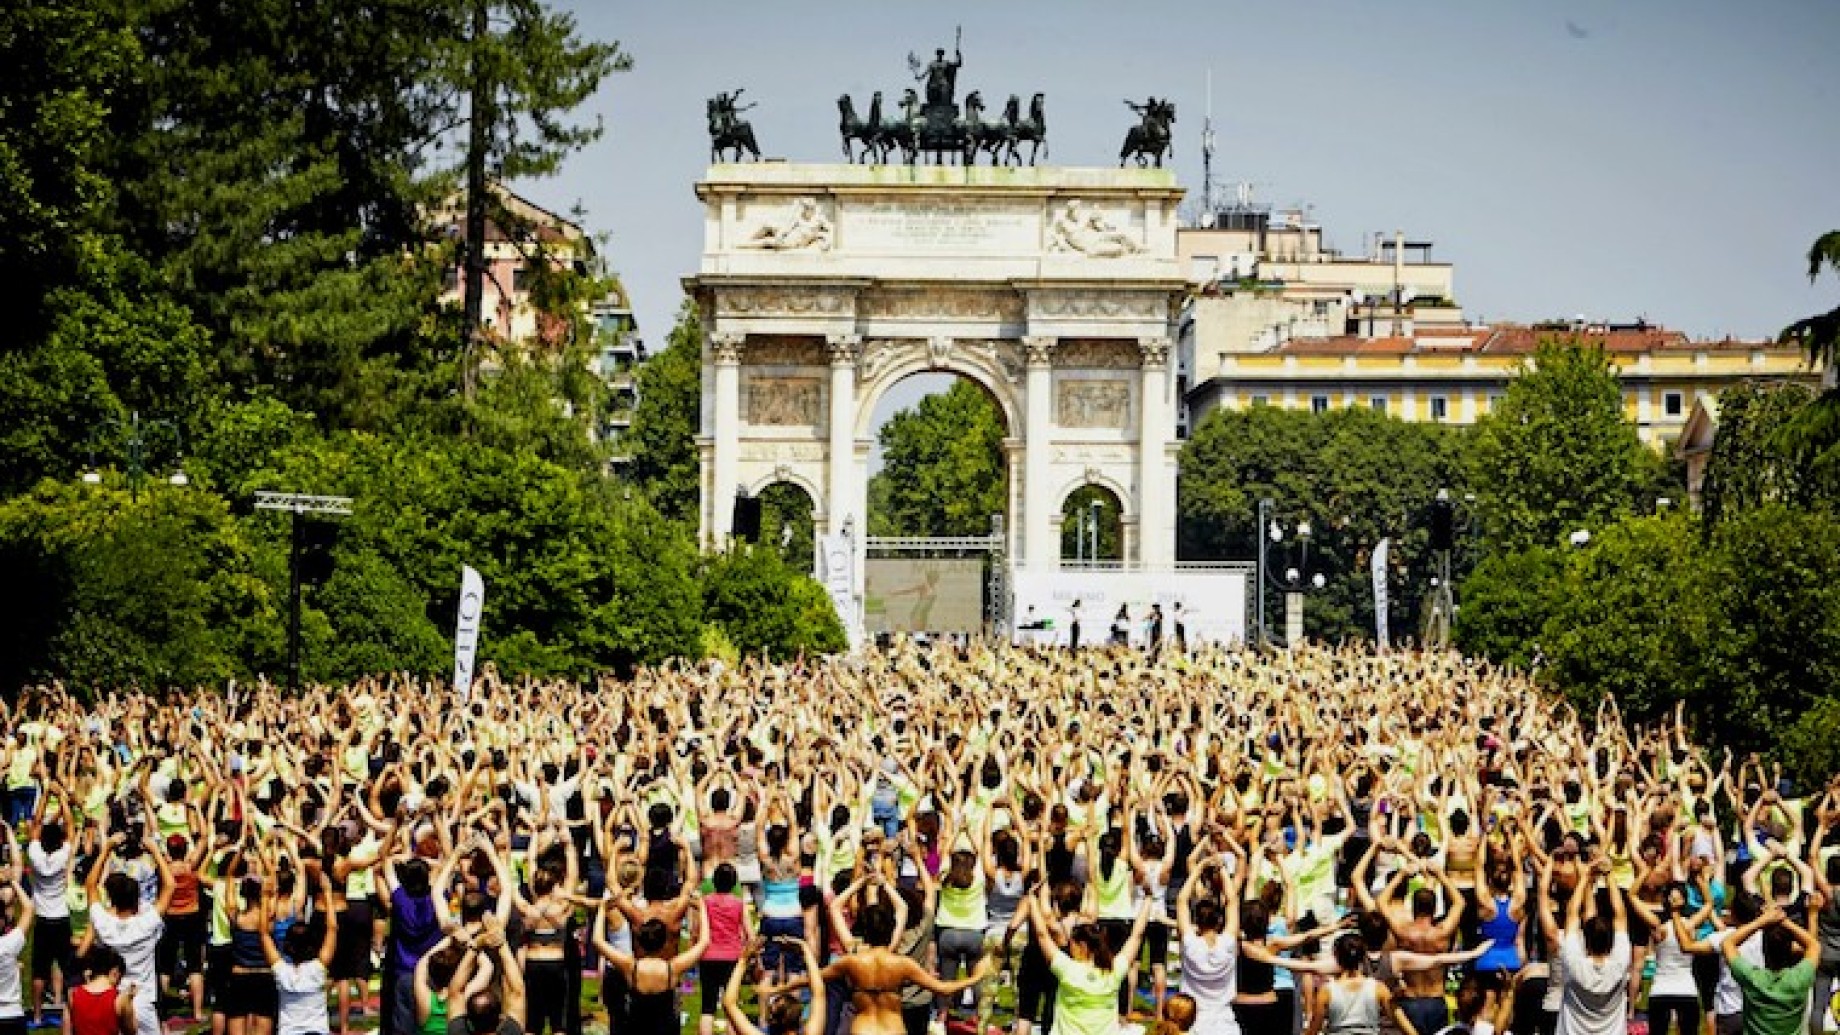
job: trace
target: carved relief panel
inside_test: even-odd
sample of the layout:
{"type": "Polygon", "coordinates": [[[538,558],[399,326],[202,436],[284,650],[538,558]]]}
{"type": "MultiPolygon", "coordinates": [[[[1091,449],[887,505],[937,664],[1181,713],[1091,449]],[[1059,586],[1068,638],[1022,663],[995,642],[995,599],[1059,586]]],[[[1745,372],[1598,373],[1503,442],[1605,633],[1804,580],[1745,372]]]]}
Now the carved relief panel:
{"type": "Polygon", "coordinates": [[[818,423],[823,412],[824,380],[816,377],[750,377],[747,383],[742,418],[746,424],[761,426],[811,426],[818,423]]]}
{"type": "Polygon", "coordinates": [[[1057,384],[1055,402],[1055,424],[1065,428],[1089,428],[1124,429],[1130,426],[1132,391],[1128,382],[1113,380],[1065,379],[1057,384]]]}

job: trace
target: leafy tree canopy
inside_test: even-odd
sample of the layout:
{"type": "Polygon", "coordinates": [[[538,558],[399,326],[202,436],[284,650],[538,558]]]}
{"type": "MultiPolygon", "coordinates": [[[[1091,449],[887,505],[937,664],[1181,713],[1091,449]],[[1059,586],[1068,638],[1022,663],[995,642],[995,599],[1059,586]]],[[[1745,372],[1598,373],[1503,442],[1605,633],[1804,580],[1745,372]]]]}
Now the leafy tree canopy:
{"type": "Polygon", "coordinates": [[[695,525],[700,495],[700,468],[695,438],[699,432],[701,400],[701,330],[697,309],[687,298],[668,337],[666,348],[650,357],[637,374],[638,401],[629,427],[618,446],[630,458],[627,467],[630,478],[641,487],[657,509],[674,520],[695,525]]]}
{"type": "Polygon", "coordinates": [[[1651,482],[1652,460],[1624,412],[1621,389],[1611,362],[1601,347],[1573,341],[1547,340],[1539,345],[1527,370],[1510,382],[1501,403],[1476,425],[1470,463],[1478,510],[1491,548],[1508,550],[1560,544],[1573,530],[1599,528],[1632,511],[1643,488],[1651,482]]]}
{"type": "MultiPolygon", "coordinates": [[[[1202,422],[1184,448],[1178,490],[1182,558],[1191,560],[1246,559],[1256,555],[1263,530],[1257,528],[1258,500],[1270,498],[1288,539],[1272,549],[1270,564],[1277,573],[1303,557],[1295,550],[1295,526],[1307,522],[1312,530],[1305,575],[1323,573],[1328,585],[1305,604],[1305,629],[1309,636],[1331,640],[1373,634],[1370,553],[1381,538],[1391,538],[1391,583],[1396,589],[1424,590],[1435,571],[1428,530],[1429,509],[1439,489],[1448,489],[1461,506],[1465,483],[1459,432],[1439,425],[1410,423],[1360,407],[1319,414],[1257,406],[1242,411],[1217,410],[1202,422]]],[[[1390,609],[1391,634],[1402,637],[1415,628],[1413,599],[1398,596],[1390,609]]],[[[1267,608],[1280,614],[1281,599],[1271,594],[1267,608]]],[[[1467,551],[1455,558],[1460,569],[1467,561],[1467,551]]]]}
{"type": "Polygon", "coordinates": [[[961,377],[945,391],[925,396],[914,407],[896,413],[879,432],[884,467],[871,480],[870,534],[880,536],[970,536],[989,535],[991,515],[1007,513],[1006,462],[1002,446],[1005,435],[1003,417],[996,403],[982,387],[961,377]]]}

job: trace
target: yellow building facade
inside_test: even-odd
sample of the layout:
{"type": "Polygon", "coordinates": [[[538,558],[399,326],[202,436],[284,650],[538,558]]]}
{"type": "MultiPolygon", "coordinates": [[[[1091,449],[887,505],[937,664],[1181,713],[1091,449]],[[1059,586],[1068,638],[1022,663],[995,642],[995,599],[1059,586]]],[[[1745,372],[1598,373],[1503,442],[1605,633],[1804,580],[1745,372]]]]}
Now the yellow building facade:
{"type": "Polygon", "coordinates": [[[1679,437],[1697,403],[1740,381],[1798,381],[1819,388],[1821,377],[1799,348],[1770,341],[1701,341],[1643,322],[1619,325],[1576,321],[1535,325],[1476,325],[1465,321],[1455,295],[1453,267],[1430,261],[1431,243],[1377,236],[1366,255],[1350,257],[1322,248],[1319,229],[1290,218],[1259,218],[1224,212],[1220,226],[1182,231],[1178,241],[1194,289],[1180,323],[1178,380],[1183,403],[1178,429],[1185,435],[1215,408],[1241,409],[1261,405],[1319,411],[1355,406],[1372,408],[1408,420],[1471,425],[1497,406],[1509,382],[1530,364],[1541,339],[1580,340],[1603,347],[1620,373],[1626,413],[1648,445],[1665,449],[1679,437]]]}

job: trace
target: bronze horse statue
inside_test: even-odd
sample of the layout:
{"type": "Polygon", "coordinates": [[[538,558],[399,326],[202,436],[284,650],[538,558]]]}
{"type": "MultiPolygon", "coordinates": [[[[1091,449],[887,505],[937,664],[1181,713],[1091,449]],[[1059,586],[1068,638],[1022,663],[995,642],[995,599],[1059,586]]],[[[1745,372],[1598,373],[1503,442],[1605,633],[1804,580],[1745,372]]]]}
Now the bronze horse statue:
{"type": "Polygon", "coordinates": [[[1007,103],[1005,115],[1010,127],[1007,162],[1014,164],[1022,164],[1019,149],[1020,143],[1030,143],[1031,149],[1027,164],[1033,166],[1039,157],[1044,159],[1048,157],[1047,129],[1045,119],[1045,101],[1043,93],[1038,92],[1033,95],[1030,105],[1029,116],[1025,119],[1018,119],[1019,98],[1013,94],[1007,103]]]}
{"type": "Polygon", "coordinates": [[[847,161],[856,162],[866,161],[881,153],[879,130],[882,96],[878,90],[872,97],[866,120],[856,116],[852,98],[847,94],[838,97],[842,146],[847,161]],[[853,148],[853,143],[861,145],[860,156],[853,148]]]}
{"type": "Polygon", "coordinates": [[[750,122],[737,117],[733,96],[724,94],[711,99],[707,103],[708,130],[711,140],[711,164],[722,162],[723,152],[731,150],[735,153],[733,161],[739,162],[744,153],[757,161],[761,157],[750,122]]]}
{"type": "Polygon", "coordinates": [[[1000,154],[1005,148],[1013,148],[1014,110],[1009,111],[1009,118],[988,122],[983,121],[984,104],[980,92],[974,91],[967,95],[964,104],[964,120],[965,138],[962,164],[969,166],[977,164],[977,155],[988,152],[992,166],[999,164],[1000,154]]]}
{"type": "Polygon", "coordinates": [[[1126,105],[1142,116],[1142,122],[1128,131],[1120,154],[1120,167],[1124,165],[1127,159],[1134,157],[1141,168],[1153,160],[1156,168],[1162,168],[1164,158],[1173,154],[1171,126],[1176,118],[1174,102],[1156,100],[1153,96],[1143,106],[1127,100],[1126,105]]]}
{"type": "Polygon", "coordinates": [[[902,115],[898,118],[882,120],[883,95],[879,90],[873,94],[866,117],[856,116],[852,98],[847,95],[839,96],[838,103],[840,117],[839,128],[844,154],[850,161],[885,165],[894,151],[899,148],[904,163],[913,164],[919,152],[919,100],[916,91],[910,88],[905,91],[901,105],[902,115]]]}

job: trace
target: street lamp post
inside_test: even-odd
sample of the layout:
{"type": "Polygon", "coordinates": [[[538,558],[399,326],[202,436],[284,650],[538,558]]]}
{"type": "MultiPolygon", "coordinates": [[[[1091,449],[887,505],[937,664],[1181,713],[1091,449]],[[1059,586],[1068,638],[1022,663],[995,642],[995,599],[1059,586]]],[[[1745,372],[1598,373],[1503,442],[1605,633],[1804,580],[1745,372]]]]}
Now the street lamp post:
{"type": "MultiPolygon", "coordinates": [[[[1304,640],[1304,629],[1303,624],[1305,591],[1298,571],[1294,568],[1287,571],[1286,609],[1286,628],[1285,633],[1286,643],[1294,645],[1304,640]]],[[[1313,590],[1319,591],[1326,587],[1326,577],[1319,572],[1312,575],[1309,583],[1313,590]]]]}
{"type": "Polygon", "coordinates": [[[1309,521],[1299,521],[1292,531],[1271,516],[1276,504],[1270,499],[1261,499],[1259,505],[1257,624],[1260,645],[1266,644],[1270,637],[1266,619],[1265,594],[1267,584],[1285,594],[1285,644],[1293,645],[1303,641],[1303,606],[1306,593],[1323,590],[1328,582],[1320,571],[1306,577],[1309,546],[1314,531],[1309,521]],[[1283,545],[1290,535],[1296,546],[1295,562],[1286,566],[1282,580],[1271,575],[1270,551],[1283,545]]]}
{"type": "Polygon", "coordinates": [[[1099,531],[1102,507],[1102,501],[1095,497],[1089,501],[1090,525],[1090,543],[1088,554],[1090,561],[1096,565],[1099,560],[1099,531]]]}
{"type": "MultiPolygon", "coordinates": [[[[181,462],[166,480],[175,487],[183,487],[189,484],[189,477],[183,468],[183,434],[178,424],[172,420],[161,418],[142,419],[137,411],[131,411],[129,420],[124,422],[114,417],[105,418],[104,425],[111,425],[117,435],[124,435],[126,469],[132,498],[137,502],[141,486],[146,477],[146,430],[163,429],[171,433],[178,442],[181,462]]],[[[96,485],[102,483],[102,475],[92,461],[90,468],[84,472],[81,479],[85,484],[96,485]]]]}
{"type": "Polygon", "coordinates": [[[256,509],[284,511],[291,513],[289,642],[288,647],[288,682],[290,693],[299,689],[300,645],[300,621],[302,580],[302,556],[306,543],[305,514],[350,515],[352,500],[347,497],[267,492],[256,492],[256,509]]]}

